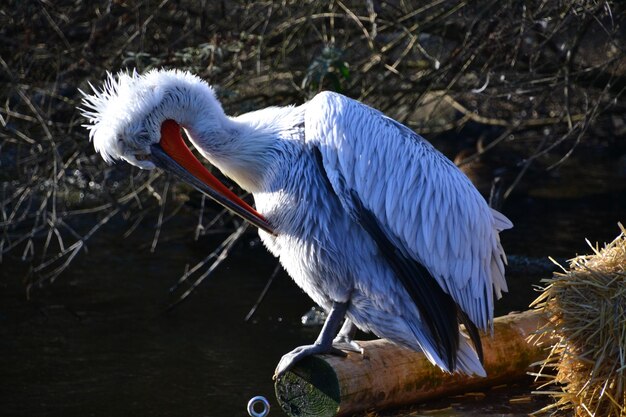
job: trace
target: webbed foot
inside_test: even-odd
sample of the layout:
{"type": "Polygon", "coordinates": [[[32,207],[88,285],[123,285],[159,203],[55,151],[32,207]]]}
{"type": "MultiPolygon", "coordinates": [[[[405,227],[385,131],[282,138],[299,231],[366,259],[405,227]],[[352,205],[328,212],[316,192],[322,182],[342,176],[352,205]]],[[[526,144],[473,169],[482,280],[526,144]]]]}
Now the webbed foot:
{"type": "Polygon", "coordinates": [[[346,356],[347,354],[333,346],[333,337],[338,334],[339,326],[344,318],[348,307],[348,302],[333,302],[332,306],[320,333],[314,344],[310,345],[301,346],[284,355],[279,362],[274,374],[274,379],[278,378],[294,366],[296,362],[305,357],[317,354],[334,354],[342,356],[346,356]]]}
{"type": "Polygon", "coordinates": [[[355,341],[348,337],[339,335],[333,341],[333,347],[346,351],[355,352],[360,354],[364,354],[364,349],[355,341]]]}
{"type": "Polygon", "coordinates": [[[342,350],[355,352],[361,354],[365,353],[364,352],[363,348],[356,342],[353,339],[356,333],[357,328],[351,320],[346,318],[343,325],[338,334],[333,341],[333,346],[342,350]]]}
{"type": "Polygon", "coordinates": [[[301,346],[282,356],[275,370],[273,379],[278,378],[290,369],[300,360],[308,356],[319,354],[332,354],[344,357],[348,355],[341,350],[331,345],[330,346],[326,346],[319,344],[313,344],[311,345],[307,345],[301,346]]]}

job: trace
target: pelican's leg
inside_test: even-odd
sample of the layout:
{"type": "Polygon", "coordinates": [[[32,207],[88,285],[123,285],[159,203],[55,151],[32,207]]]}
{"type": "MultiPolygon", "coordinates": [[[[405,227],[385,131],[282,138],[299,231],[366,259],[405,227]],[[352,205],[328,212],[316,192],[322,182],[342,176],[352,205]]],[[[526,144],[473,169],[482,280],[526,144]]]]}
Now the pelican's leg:
{"type": "Polygon", "coordinates": [[[347,317],[338,333],[338,334],[333,341],[333,346],[340,349],[349,351],[353,351],[362,354],[364,353],[363,348],[356,342],[353,339],[356,333],[357,329],[356,325],[347,317]]]}
{"type": "Polygon", "coordinates": [[[279,377],[291,368],[296,362],[305,357],[317,354],[335,354],[346,357],[346,353],[337,348],[333,347],[333,338],[337,333],[340,325],[345,316],[348,307],[348,303],[334,302],[320,333],[314,344],[310,345],[301,346],[284,355],[279,362],[275,371],[274,378],[279,377]]]}

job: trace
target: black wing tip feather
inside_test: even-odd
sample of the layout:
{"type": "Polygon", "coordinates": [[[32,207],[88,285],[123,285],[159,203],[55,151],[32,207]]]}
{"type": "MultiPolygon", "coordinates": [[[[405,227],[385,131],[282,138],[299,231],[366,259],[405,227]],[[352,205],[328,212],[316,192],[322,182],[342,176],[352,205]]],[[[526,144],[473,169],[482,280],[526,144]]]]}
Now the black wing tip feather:
{"type": "Polygon", "coordinates": [[[456,367],[459,344],[459,326],[458,306],[451,296],[444,291],[425,267],[417,262],[403,255],[393,243],[389,240],[380,226],[375,216],[363,205],[355,191],[352,190],[351,195],[356,211],[355,216],[361,225],[375,241],[379,249],[390,265],[414,302],[434,340],[439,355],[445,362],[450,372],[454,371],[456,367]]]}
{"type": "Polygon", "coordinates": [[[472,321],[466,313],[457,305],[457,311],[459,322],[464,325],[467,332],[474,347],[478,357],[481,364],[484,365],[484,354],[481,341],[479,332],[477,327],[472,321]]]}

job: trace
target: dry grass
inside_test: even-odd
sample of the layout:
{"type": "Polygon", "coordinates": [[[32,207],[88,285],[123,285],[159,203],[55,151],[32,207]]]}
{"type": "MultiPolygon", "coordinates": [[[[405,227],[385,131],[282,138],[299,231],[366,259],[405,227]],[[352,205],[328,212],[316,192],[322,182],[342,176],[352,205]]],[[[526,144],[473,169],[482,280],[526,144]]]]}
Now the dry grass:
{"type": "MultiPolygon", "coordinates": [[[[549,318],[549,322],[536,337],[541,341],[551,337],[554,343],[549,356],[543,364],[543,368],[555,368],[556,376],[548,376],[548,382],[538,393],[553,395],[555,403],[541,411],[567,412],[582,417],[598,416],[607,417],[626,417],[626,295],[626,229],[622,228],[622,233],[612,242],[601,249],[592,246],[594,254],[572,258],[568,269],[550,279],[543,293],[534,303],[535,307],[543,309],[549,318]]],[[[543,377],[551,372],[541,372],[543,377]]]]}

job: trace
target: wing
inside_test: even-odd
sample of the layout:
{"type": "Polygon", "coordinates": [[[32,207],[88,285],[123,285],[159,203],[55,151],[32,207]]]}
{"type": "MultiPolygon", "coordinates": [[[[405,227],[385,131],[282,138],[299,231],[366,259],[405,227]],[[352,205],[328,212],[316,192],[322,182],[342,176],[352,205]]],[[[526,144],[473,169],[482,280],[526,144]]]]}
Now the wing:
{"type": "MultiPolygon", "coordinates": [[[[308,144],[318,149],[322,165],[329,182],[346,210],[356,217],[361,216],[360,224],[364,225],[362,213],[374,219],[376,226],[365,227],[371,235],[378,228],[401,255],[423,265],[444,291],[452,297],[462,311],[458,317],[461,322],[465,321],[464,314],[478,327],[487,329],[493,320],[493,295],[501,296],[501,292],[507,290],[504,275],[505,254],[500,244],[498,232],[513,226],[506,217],[490,208],[469,180],[456,166],[421,137],[396,121],[369,107],[338,94],[326,92],[319,94],[307,104],[305,115],[305,139],[308,144]]],[[[381,240],[374,237],[380,248],[381,240]]],[[[412,283],[402,283],[406,287],[412,283]]]]}

